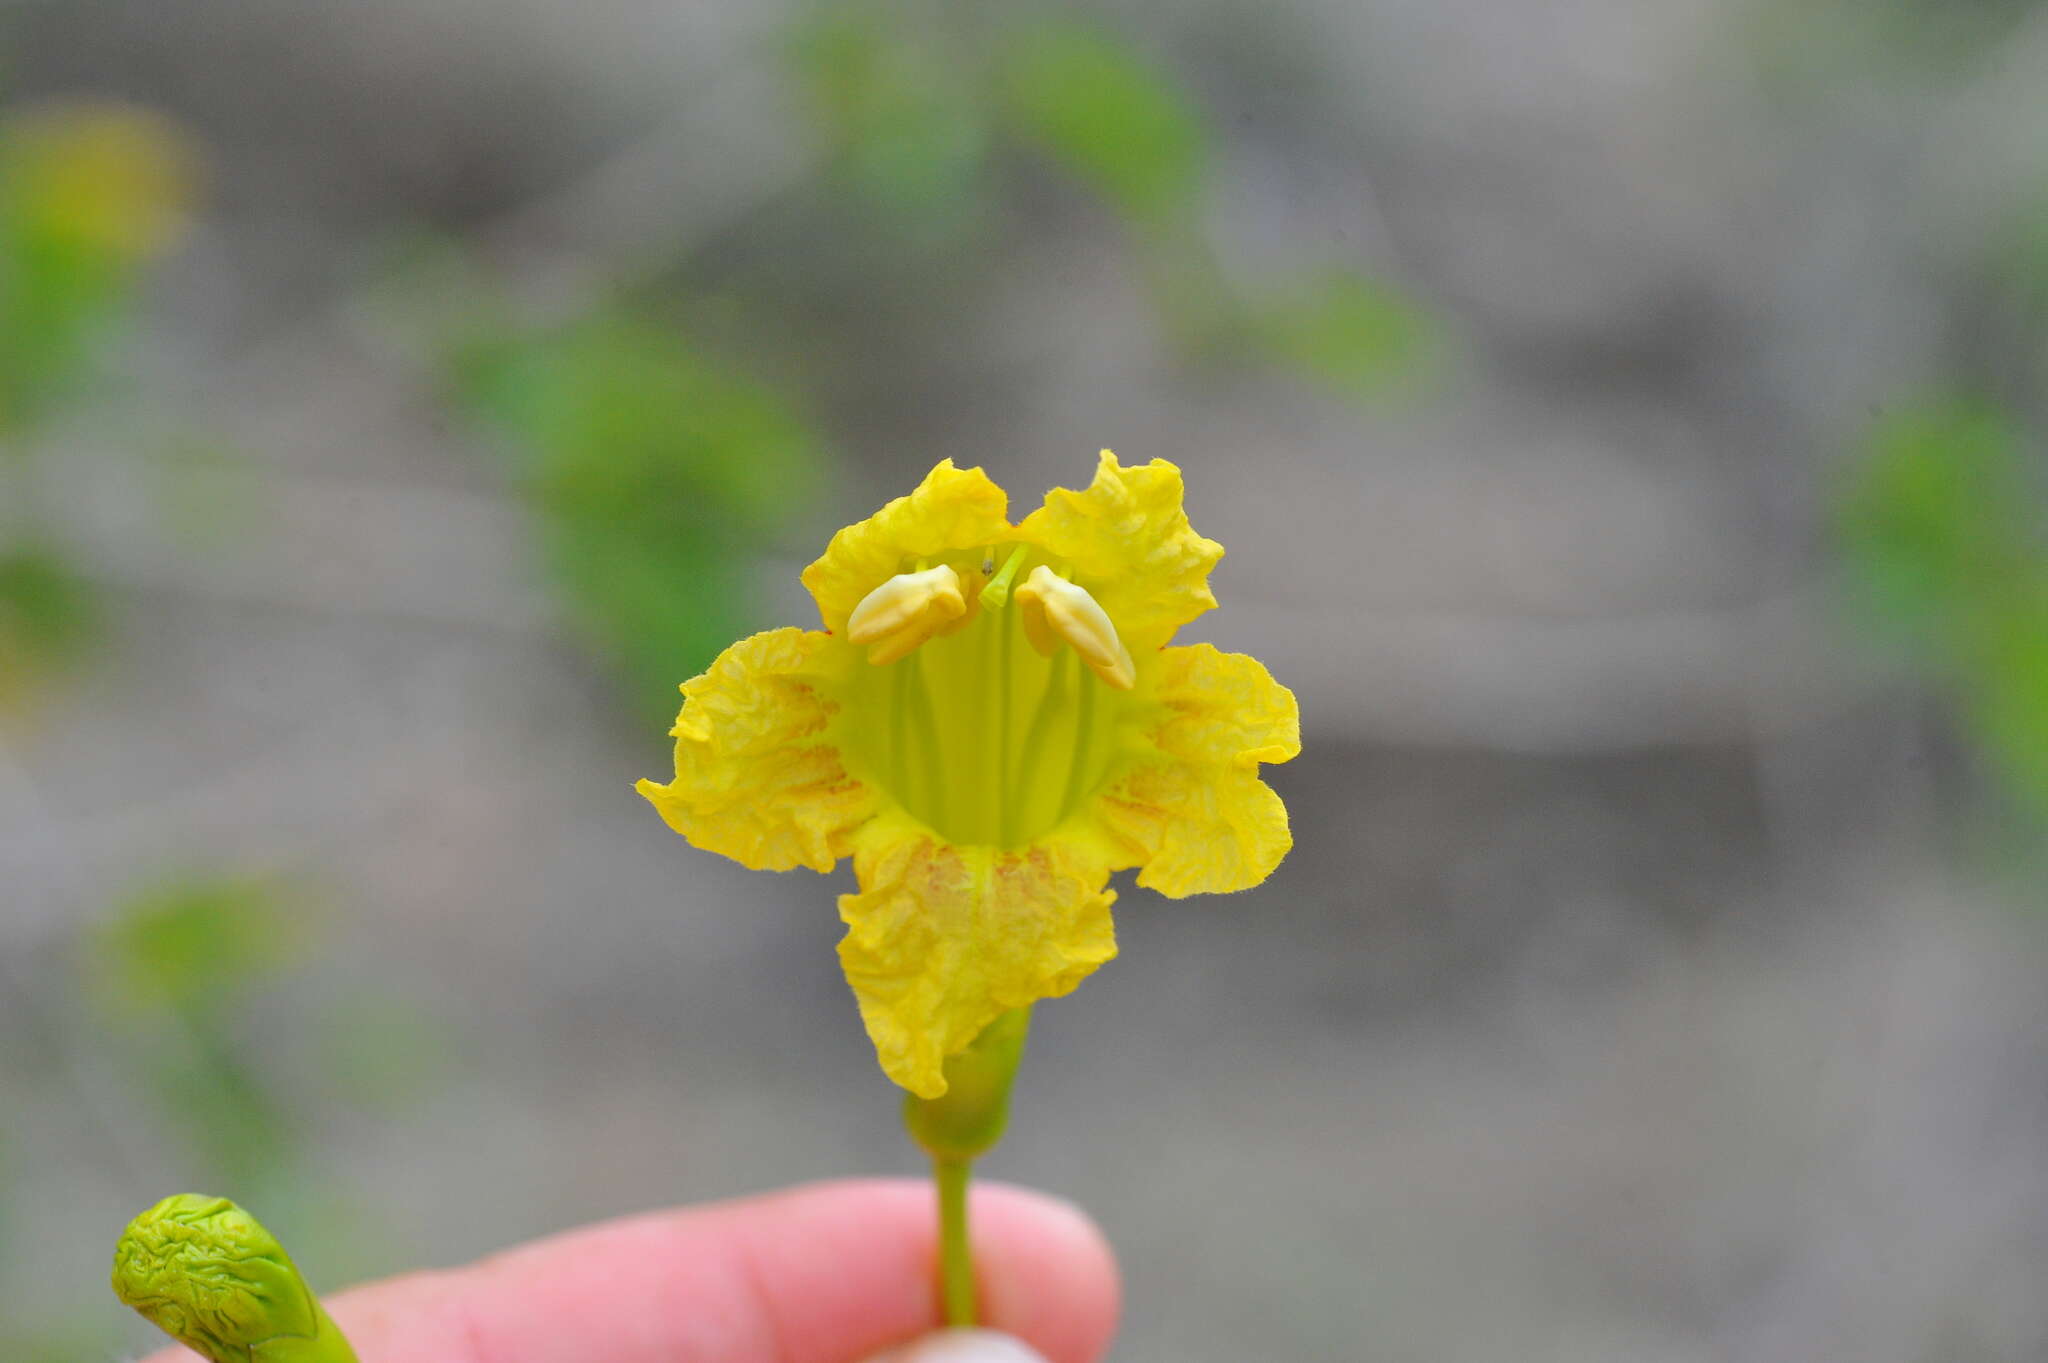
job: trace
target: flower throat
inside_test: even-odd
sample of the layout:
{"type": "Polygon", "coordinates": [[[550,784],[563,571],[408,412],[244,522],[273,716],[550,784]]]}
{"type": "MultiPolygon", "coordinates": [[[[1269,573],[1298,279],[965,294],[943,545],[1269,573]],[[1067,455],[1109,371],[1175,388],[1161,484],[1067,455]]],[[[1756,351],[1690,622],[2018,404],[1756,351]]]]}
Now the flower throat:
{"type": "Polygon", "coordinates": [[[1106,781],[1134,708],[1132,695],[1103,681],[1072,647],[1059,647],[1044,657],[1027,637],[1026,611],[1010,590],[1028,563],[1021,546],[955,566],[975,596],[964,626],[929,638],[903,656],[877,665],[859,664],[852,684],[862,692],[861,712],[886,718],[846,733],[847,748],[869,778],[892,794],[907,811],[952,843],[1010,848],[1028,843],[1056,826],[1106,781]]]}

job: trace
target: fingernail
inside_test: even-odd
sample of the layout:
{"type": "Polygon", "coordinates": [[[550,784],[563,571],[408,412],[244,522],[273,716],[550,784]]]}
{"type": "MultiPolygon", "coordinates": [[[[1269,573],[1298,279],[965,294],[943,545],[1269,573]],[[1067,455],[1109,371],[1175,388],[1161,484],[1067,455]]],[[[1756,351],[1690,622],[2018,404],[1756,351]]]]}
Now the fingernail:
{"type": "Polygon", "coordinates": [[[869,1359],[866,1363],[1047,1363],[1042,1356],[1013,1337],[985,1330],[950,1330],[935,1334],[869,1359]]]}

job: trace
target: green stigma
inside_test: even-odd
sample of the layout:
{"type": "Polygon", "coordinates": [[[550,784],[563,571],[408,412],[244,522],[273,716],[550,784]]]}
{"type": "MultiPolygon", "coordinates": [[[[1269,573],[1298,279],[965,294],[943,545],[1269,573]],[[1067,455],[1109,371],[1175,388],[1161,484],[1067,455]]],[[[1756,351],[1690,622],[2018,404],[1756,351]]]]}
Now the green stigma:
{"type": "Polygon", "coordinates": [[[111,1283],[115,1295],[172,1337],[214,1363],[357,1363],[356,1355],[314,1296],[281,1244],[246,1211],[227,1199],[183,1193],[164,1200],[131,1221],[116,1246],[111,1283]]]}
{"type": "Polygon", "coordinates": [[[1027,545],[1018,545],[1012,550],[1003,564],[989,579],[982,588],[979,601],[984,609],[1000,610],[1007,604],[1014,581],[1027,557],[1029,550],[1027,545]]]}

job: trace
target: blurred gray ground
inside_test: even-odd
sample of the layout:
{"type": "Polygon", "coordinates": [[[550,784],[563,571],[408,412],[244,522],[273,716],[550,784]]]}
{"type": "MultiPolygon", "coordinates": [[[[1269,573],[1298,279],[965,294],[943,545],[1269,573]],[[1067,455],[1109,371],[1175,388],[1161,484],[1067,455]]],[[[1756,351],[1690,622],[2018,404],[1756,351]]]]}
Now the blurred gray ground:
{"type": "MultiPolygon", "coordinates": [[[[1195,5],[1142,16],[1193,63],[1243,165],[1218,219],[1246,271],[1308,237],[1332,237],[1445,310],[1465,353],[1442,392],[1366,417],[1276,380],[1217,383],[1177,371],[1102,224],[1066,224],[994,285],[997,303],[924,371],[889,373],[834,431],[853,459],[805,537],[765,565],[761,625],[811,621],[794,571],[823,538],[945,455],[983,464],[1022,502],[1085,475],[1097,445],[1183,464],[1196,525],[1231,546],[1199,636],[1259,653],[1302,696],[1307,751],[1271,776],[1296,816],[1298,850],[1257,892],[1179,903],[1123,892],[1120,960],[1039,1014],[1012,1132],[988,1172],[1065,1193],[1099,1216],[1127,1267],[1129,1363],[1342,1359],[1597,1363],[2017,1363],[2048,1351],[2048,1000],[2039,930],[1942,856],[1945,745],[1907,686],[1871,674],[1842,640],[1819,543],[1828,456],[1879,396],[1932,370],[1935,223],[1909,210],[1927,175],[1968,176],[1896,105],[1771,128],[1738,76],[1740,13],[1725,5],[1298,5],[1275,17],[1195,5]],[[1354,126],[1306,128],[1292,62],[1348,98],[1354,126]]],[[[738,84],[665,80],[653,49],[702,74],[765,20],[742,6],[666,10],[614,0],[550,21],[540,6],[375,4],[323,12],[313,37],[231,0],[36,10],[24,23],[27,85],[117,87],[185,113],[219,141],[221,217],[165,284],[166,324],[137,363],[189,391],[248,463],[219,488],[248,511],[235,539],[195,552],[155,530],[138,461],[88,428],[64,468],[70,535],[117,594],[116,657],[0,760],[0,984],[13,1053],[0,1060],[16,1205],[0,1258],[0,1313],[32,1321],[99,1309],[106,1250],[123,1218],[185,1177],[129,1115],[60,987],[67,938],[124,886],[186,860],[270,868],[320,886],[326,949],[305,987],[418,1000],[452,1038],[444,1084],[397,1112],[360,1111],[278,1070],[328,1179],[379,1229],[369,1267],[447,1263],[590,1217],[845,1173],[916,1169],[833,959],[835,878],[754,875],[683,845],[629,790],[668,757],[562,634],[523,513],[488,458],[440,421],[337,245],[402,208],[508,223],[511,245],[570,278],[634,247],[632,214],[520,217],[639,128],[702,127],[741,207],[805,153],[772,97],[738,84]],[[452,186],[400,156],[423,90],[463,112],[423,166],[466,168],[452,186]],[[276,105],[302,65],[327,85],[276,105]]],[[[2048,29],[2034,21],[1979,104],[2039,120],[2009,66],[2047,72],[2048,29]]],[[[717,193],[673,208],[645,230],[716,231],[717,193]]]]}

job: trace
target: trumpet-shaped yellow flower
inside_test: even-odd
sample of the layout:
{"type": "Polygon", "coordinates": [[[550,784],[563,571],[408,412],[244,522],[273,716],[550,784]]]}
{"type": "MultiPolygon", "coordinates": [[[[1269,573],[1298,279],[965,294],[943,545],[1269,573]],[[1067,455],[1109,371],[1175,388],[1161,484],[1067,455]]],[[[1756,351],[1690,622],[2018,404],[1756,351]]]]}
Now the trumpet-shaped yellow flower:
{"type": "Polygon", "coordinates": [[[1285,808],[1258,772],[1299,752],[1297,703],[1257,660],[1204,645],[1168,646],[1178,627],[1216,604],[1205,579],[1223,547],[1194,533],[1183,510],[1180,470],[1164,461],[1126,469],[1107,450],[1085,491],[1056,490],[1018,525],[1009,523],[1006,496],[982,471],[941,462],[915,491],[838,533],[804,575],[826,630],[777,629],[738,642],[682,688],[673,782],[636,787],[689,842],[757,869],[830,868],[851,855],[860,891],[840,897],[842,963],[885,1072],[921,1098],[945,1093],[942,1066],[1003,1012],[1066,993],[1115,953],[1109,875],[1137,866],[1137,883],[1173,897],[1240,890],[1263,881],[1292,845],[1285,808]]]}

